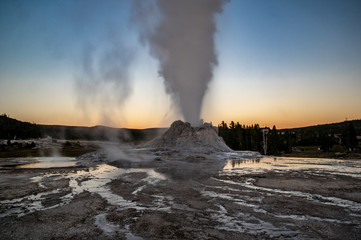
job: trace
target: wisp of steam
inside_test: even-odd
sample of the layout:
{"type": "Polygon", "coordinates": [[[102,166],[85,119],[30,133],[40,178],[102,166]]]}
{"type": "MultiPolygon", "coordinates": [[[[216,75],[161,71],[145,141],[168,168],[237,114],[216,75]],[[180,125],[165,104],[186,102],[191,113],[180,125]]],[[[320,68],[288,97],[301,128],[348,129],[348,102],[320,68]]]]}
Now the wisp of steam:
{"type": "Polygon", "coordinates": [[[123,47],[121,43],[112,37],[106,45],[107,48],[103,48],[91,46],[84,47],[81,72],[76,78],[75,85],[78,98],[78,103],[82,110],[86,112],[89,108],[93,115],[97,113],[100,114],[102,123],[107,124],[113,124],[111,121],[111,116],[115,114],[115,109],[120,108],[131,91],[131,87],[128,74],[128,70],[133,58],[133,54],[131,50],[123,47]]]}
{"type": "Polygon", "coordinates": [[[203,99],[210,81],[212,80],[214,67],[218,64],[215,48],[214,36],[216,32],[216,26],[215,15],[222,12],[224,4],[228,2],[227,0],[181,0],[177,1],[164,0],[144,1],[139,0],[134,1],[132,21],[137,23],[141,42],[149,46],[150,54],[159,61],[159,74],[163,77],[166,90],[167,93],[171,95],[174,102],[179,108],[185,120],[195,126],[199,125],[203,99]]]}

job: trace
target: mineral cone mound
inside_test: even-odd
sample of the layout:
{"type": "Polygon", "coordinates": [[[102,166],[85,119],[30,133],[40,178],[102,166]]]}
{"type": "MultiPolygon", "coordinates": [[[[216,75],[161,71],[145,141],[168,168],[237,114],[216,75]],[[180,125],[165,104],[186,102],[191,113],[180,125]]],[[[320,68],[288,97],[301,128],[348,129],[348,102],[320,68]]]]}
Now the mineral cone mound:
{"type": "Polygon", "coordinates": [[[218,136],[215,128],[211,126],[205,125],[198,127],[192,127],[189,123],[178,120],[172,123],[171,127],[161,136],[149,142],[146,147],[156,148],[173,149],[186,150],[209,151],[232,151],[225,143],[222,138],[218,136]]]}

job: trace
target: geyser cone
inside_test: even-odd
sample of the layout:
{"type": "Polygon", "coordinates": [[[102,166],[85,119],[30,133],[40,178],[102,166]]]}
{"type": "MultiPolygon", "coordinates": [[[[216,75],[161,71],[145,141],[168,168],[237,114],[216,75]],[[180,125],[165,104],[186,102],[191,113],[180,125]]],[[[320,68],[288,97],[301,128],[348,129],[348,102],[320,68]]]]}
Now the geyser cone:
{"type": "Polygon", "coordinates": [[[189,123],[178,120],[178,121],[173,122],[171,126],[162,136],[157,138],[146,144],[146,147],[159,148],[169,149],[184,150],[188,151],[188,150],[207,153],[217,151],[225,151],[227,152],[232,151],[224,142],[222,138],[218,136],[215,128],[211,126],[204,125],[200,127],[192,127],[189,123]]]}

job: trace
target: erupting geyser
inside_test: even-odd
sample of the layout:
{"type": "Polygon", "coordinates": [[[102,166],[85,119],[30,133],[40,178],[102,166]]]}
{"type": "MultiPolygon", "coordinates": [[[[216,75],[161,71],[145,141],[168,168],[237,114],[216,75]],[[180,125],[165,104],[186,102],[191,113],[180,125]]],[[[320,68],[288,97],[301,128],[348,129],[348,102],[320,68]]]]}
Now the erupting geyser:
{"type": "Polygon", "coordinates": [[[198,126],[200,122],[200,114],[203,100],[207,87],[213,76],[213,68],[218,64],[215,50],[214,35],[216,31],[215,15],[222,12],[223,5],[229,1],[223,0],[191,0],[171,1],[167,0],[141,1],[137,0],[134,4],[133,19],[138,25],[141,42],[149,46],[150,54],[159,61],[159,74],[163,77],[166,90],[171,95],[174,102],[179,108],[183,115],[185,121],[190,123],[194,126],[198,126]]]}

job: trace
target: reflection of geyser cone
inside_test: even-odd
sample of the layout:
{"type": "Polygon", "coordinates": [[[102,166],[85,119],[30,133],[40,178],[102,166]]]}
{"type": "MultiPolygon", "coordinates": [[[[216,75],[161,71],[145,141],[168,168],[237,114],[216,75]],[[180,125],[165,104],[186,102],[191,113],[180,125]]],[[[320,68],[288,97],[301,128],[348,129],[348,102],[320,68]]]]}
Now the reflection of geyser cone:
{"type": "Polygon", "coordinates": [[[224,142],[222,138],[218,136],[215,128],[209,125],[205,125],[198,127],[192,127],[189,123],[178,120],[172,123],[171,127],[161,136],[153,140],[146,145],[147,147],[158,148],[172,149],[185,150],[194,150],[202,152],[217,151],[232,151],[224,142]]]}

